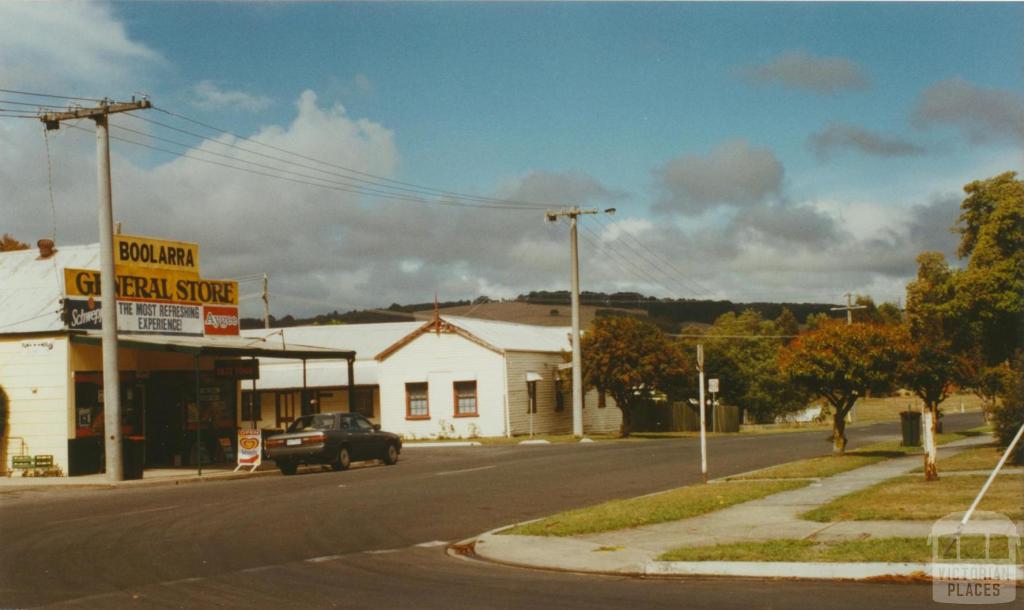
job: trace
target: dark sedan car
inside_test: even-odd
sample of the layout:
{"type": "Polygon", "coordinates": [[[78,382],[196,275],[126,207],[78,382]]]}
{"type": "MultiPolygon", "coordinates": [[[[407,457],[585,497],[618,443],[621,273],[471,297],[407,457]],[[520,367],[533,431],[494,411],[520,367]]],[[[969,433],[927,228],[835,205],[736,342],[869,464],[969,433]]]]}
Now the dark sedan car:
{"type": "Polygon", "coordinates": [[[353,413],[323,413],[301,416],[290,425],[285,433],[272,436],[266,440],[266,451],[269,457],[275,461],[284,475],[293,475],[300,464],[319,464],[330,465],[333,470],[346,470],[353,461],[359,461],[380,459],[387,465],[396,464],[402,446],[401,439],[398,435],[380,430],[380,426],[372,423],[362,415],[353,413]]]}

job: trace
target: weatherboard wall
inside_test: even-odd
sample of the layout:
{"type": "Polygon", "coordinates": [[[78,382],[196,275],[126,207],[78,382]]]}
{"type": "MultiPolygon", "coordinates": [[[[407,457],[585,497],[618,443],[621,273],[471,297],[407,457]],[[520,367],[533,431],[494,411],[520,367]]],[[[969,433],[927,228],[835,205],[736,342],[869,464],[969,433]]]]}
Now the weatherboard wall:
{"type": "Polygon", "coordinates": [[[476,436],[500,436],[505,434],[504,403],[504,358],[501,354],[455,333],[443,332],[439,335],[432,332],[425,332],[381,361],[378,370],[380,402],[380,422],[384,430],[401,434],[409,438],[434,438],[443,437],[466,438],[476,436]],[[454,382],[475,380],[477,391],[477,416],[455,416],[454,382]],[[428,383],[428,400],[429,418],[417,419],[407,417],[406,383],[428,383]]]}
{"type": "MultiPolygon", "coordinates": [[[[540,352],[507,352],[508,394],[511,426],[513,435],[543,434],[572,434],[571,380],[562,382],[566,386],[563,410],[556,410],[556,369],[564,360],[562,353],[540,352]],[[536,382],[537,407],[531,418],[527,374],[533,372],[542,378],[536,382]]],[[[592,390],[584,395],[583,417],[584,433],[617,432],[621,423],[621,413],[610,398],[606,399],[604,408],[599,408],[598,392],[592,390]]]]}
{"type": "Polygon", "coordinates": [[[68,469],[68,438],[73,434],[70,413],[68,342],[65,337],[50,337],[33,338],[0,338],[0,386],[7,397],[7,427],[4,437],[6,446],[4,470],[10,468],[10,455],[52,455],[56,466],[66,473],[68,469]]]}

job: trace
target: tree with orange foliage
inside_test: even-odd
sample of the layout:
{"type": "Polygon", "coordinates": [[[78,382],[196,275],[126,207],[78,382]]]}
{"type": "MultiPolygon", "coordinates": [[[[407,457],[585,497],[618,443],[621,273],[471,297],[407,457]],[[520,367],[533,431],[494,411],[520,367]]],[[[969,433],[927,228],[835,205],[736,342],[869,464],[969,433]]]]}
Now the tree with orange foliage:
{"type": "Polygon", "coordinates": [[[833,410],[833,454],[840,455],[845,452],[847,441],[845,433],[846,418],[859,397],[864,396],[869,388],[890,383],[895,377],[900,363],[907,357],[908,348],[905,330],[896,326],[859,323],[848,325],[845,321],[829,320],[820,324],[817,329],[800,336],[782,350],[779,359],[780,367],[792,382],[827,401],[833,410]]]}

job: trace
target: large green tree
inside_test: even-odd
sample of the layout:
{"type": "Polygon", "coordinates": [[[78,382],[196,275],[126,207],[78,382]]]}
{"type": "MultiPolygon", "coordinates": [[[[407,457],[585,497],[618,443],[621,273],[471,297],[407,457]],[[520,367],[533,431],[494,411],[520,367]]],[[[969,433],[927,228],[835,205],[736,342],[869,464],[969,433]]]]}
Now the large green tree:
{"type": "Polygon", "coordinates": [[[582,338],[583,380],[586,387],[593,388],[612,396],[622,413],[621,436],[628,437],[632,428],[633,414],[636,408],[658,395],[675,395],[687,382],[687,376],[695,376],[693,364],[684,353],[679,343],[670,339],[654,325],[631,317],[607,317],[595,319],[591,328],[582,338]]]}
{"type": "MultiPolygon", "coordinates": [[[[1018,180],[1016,172],[1007,172],[991,178],[970,183],[964,187],[967,197],[962,201],[958,229],[961,234],[958,255],[967,259],[966,269],[958,276],[957,303],[976,344],[971,351],[974,376],[971,385],[977,393],[987,396],[1002,395],[1004,403],[996,409],[996,415],[1004,430],[1009,430],[1011,421],[1024,423],[1024,406],[1013,397],[1019,396],[1019,381],[1024,374],[1024,252],[1024,181],[1018,180]]],[[[1007,442],[1006,434],[1000,439],[1007,442]]]]}
{"type": "Polygon", "coordinates": [[[807,396],[799,387],[792,385],[778,367],[778,352],[788,339],[781,336],[796,333],[796,320],[788,310],[784,310],[778,321],[765,320],[756,310],[748,309],[738,315],[730,312],[719,317],[700,339],[690,339],[685,343],[687,353],[694,353],[694,344],[704,344],[705,368],[708,377],[720,379],[720,397],[724,403],[740,406],[744,413],[760,423],[770,423],[778,416],[798,410],[806,406],[807,396]],[[779,328],[780,319],[785,330],[779,328]]]}
{"type": "Polygon", "coordinates": [[[819,324],[817,329],[800,336],[780,352],[780,366],[792,382],[828,402],[832,408],[833,424],[833,453],[844,454],[847,442],[845,432],[846,418],[859,397],[864,396],[869,388],[889,384],[895,377],[899,363],[907,357],[905,331],[897,326],[858,323],[848,326],[845,321],[831,320],[819,324]]]}
{"type": "Polygon", "coordinates": [[[1014,172],[1007,172],[996,177],[970,183],[964,187],[967,196],[962,203],[958,229],[962,233],[957,255],[968,260],[966,267],[958,279],[958,303],[967,315],[977,339],[985,365],[990,366],[1011,361],[1024,342],[1024,181],[1018,180],[1014,172]]]}
{"type": "Polygon", "coordinates": [[[907,286],[907,328],[909,339],[907,358],[900,364],[899,381],[922,400],[926,408],[925,429],[925,480],[938,479],[936,464],[936,428],[939,415],[939,406],[949,395],[957,383],[962,383],[968,370],[965,354],[969,352],[969,342],[955,304],[957,273],[950,268],[942,254],[937,252],[925,252],[918,257],[918,277],[907,286]]]}

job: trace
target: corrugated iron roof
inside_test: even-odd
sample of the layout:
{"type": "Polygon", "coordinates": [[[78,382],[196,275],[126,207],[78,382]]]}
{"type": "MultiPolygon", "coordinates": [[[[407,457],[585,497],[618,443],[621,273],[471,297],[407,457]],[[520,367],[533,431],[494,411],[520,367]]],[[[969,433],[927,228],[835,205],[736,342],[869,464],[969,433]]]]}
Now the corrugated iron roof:
{"type": "Polygon", "coordinates": [[[60,301],[64,292],[63,268],[99,269],[99,244],[73,246],[58,246],[53,256],[42,260],[36,248],[0,253],[0,334],[62,331],[65,327],[60,314],[60,301]]]}

